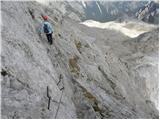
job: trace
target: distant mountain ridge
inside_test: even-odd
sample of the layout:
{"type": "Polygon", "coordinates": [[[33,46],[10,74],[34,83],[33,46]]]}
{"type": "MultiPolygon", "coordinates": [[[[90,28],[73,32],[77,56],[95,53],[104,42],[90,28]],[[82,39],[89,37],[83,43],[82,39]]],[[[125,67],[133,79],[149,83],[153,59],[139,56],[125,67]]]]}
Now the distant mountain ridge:
{"type": "Polygon", "coordinates": [[[154,23],[157,24],[158,17],[154,18],[157,20],[153,20],[151,13],[154,11],[150,10],[152,11],[148,13],[146,11],[144,16],[142,9],[143,11],[146,5],[150,6],[149,8],[153,9],[155,11],[154,14],[154,15],[159,16],[157,9],[159,6],[157,2],[151,1],[153,2],[147,1],[76,1],[68,2],[70,1],[66,1],[64,2],[49,2],[48,6],[49,5],[52,9],[58,8],[63,14],[63,15],[68,17],[77,21],[82,21],[89,20],[91,19],[96,21],[103,22],[113,21],[119,19],[121,20],[131,18],[142,20],[146,22],[154,23]],[[155,5],[152,6],[151,3],[155,5]],[[155,6],[156,3],[156,8],[154,8],[155,6]],[[149,19],[148,17],[149,15],[149,19]]]}
{"type": "Polygon", "coordinates": [[[140,2],[134,1],[114,1],[116,2],[110,1],[88,1],[90,2],[86,2],[87,6],[85,9],[86,16],[85,20],[90,19],[96,20],[102,22],[106,22],[115,20],[119,18],[134,17],[136,12],[137,11],[144,5],[146,4],[146,1],[138,1],[140,2]]]}
{"type": "Polygon", "coordinates": [[[159,22],[159,3],[152,1],[149,2],[144,6],[136,13],[136,17],[140,20],[151,23],[158,24],[159,22]]]}

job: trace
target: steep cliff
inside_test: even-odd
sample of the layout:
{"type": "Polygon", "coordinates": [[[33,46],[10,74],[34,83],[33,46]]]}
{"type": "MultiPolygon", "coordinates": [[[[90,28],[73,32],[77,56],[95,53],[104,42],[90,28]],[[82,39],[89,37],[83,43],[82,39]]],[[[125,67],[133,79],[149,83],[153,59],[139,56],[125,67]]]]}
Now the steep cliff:
{"type": "Polygon", "coordinates": [[[91,28],[81,24],[76,21],[71,19],[68,17],[64,17],[61,10],[48,7],[35,2],[8,2],[1,1],[2,25],[1,23],[2,45],[2,51],[1,55],[2,65],[1,74],[2,78],[1,85],[1,110],[2,118],[158,118],[158,109],[156,108],[158,104],[158,50],[158,31],[151,33],[146,33],[134,39],[128,37],[121,33],[114,30],[91,28]],[[45,35],[40,36],[38,33],[39,26],[42,20],[40,16],[43,14],[49,15],[51,22],[55,29],[53,45],[50,46],[47,41],[45,35]]]}

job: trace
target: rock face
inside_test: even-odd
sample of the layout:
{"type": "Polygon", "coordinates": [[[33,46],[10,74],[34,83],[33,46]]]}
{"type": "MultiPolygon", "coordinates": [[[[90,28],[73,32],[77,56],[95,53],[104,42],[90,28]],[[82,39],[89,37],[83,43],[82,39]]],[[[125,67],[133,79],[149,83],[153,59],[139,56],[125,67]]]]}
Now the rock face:
{"type": "Polygon", "coordinates": [[[128,54],[125,60],[129,61],[127,66],[131,68],[135,73],[135,76],[138,81],[143,81],[146,86],[146,90],[145,92],[142,85],[141,89],[143,90],[139,90],[143,93],[142,94],[148,93],[150,98],[147,99],[150,99],[153,103],[154,101],[155,105],[157,108],[158,110],[158,93],[158,84],[154,84],[157,83],[158,83],[158,68],[157,70],[158,62],[158,51],[159,47],[157,43],[158,43],[159,39],[157,35],[159,32],[157,28],[156,30],[152,31],[153,32],[143,34],[138,37],[139,38],[134,39],[131,41],[125,41],[124,44],[130,48],[132,52],[132,54],[129,58],[128,54]]]}
{"type": "Polygon", "coordinates": [[[68,17],[64,17],[62,11],[58,9],[49,8],[36,2],[8,2],[1,1],[2,25],[1,23],[2,33],[2,52],[1,56],[2,64],[1,74],[2,78],[1,85],[1,110],[2,118],[85,118],[159,118],[157,106],[158,104],[158,36],[158,30],[153,31],[153,33],[147,33],[143,34],[137,38],[132,39],[119,32],[112,30],[104,30],[96,28],[89,28],[68,17]],[[39,35],[38,32],[39,26],[42,20],[40,16],[45,13],[50,16],[50,21],[54,27],[54,40],[53,45],[50,46],[47,42],[45,35],[39,35]]]}
{"type": "Polygon", "coordinates": [[[159,3],[157,2],[151,1],[149,2],[139,10],[136,14],[137,18],[140,20],[151,23],[158,24],[159,22],[159,3]]]}

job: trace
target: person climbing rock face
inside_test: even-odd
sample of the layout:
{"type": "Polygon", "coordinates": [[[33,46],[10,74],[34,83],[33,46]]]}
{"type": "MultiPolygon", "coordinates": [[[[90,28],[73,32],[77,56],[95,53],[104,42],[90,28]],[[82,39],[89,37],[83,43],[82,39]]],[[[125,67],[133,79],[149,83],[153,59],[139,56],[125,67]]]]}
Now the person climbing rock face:
{"type": "Polygon", "coordinates": [[[51,25],[48,21],[48,16],[42,16],[42,17],[44,21],[42,23],[41,33],[43,31],[45,33],[49,43],[50,43],[51,46],[53,41],[52,39],[53,29],[51,25]]]}

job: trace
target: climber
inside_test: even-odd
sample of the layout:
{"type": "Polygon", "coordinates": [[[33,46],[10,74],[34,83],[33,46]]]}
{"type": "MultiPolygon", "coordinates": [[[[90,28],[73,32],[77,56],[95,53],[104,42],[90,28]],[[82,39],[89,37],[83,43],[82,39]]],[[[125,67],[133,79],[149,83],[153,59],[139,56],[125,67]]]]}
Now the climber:
{"type": "Polygon", "coordinates": [[[50,43],[51,46],[53,41],[52,39],[53,29],[51,25],[48,21],[48,16],[43,16],[42,14],[42,17],[44,21],[42,23],[41,29],[41,33],[44,32],[45,33],[49,43],[50,43]]]}

